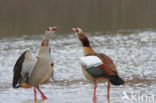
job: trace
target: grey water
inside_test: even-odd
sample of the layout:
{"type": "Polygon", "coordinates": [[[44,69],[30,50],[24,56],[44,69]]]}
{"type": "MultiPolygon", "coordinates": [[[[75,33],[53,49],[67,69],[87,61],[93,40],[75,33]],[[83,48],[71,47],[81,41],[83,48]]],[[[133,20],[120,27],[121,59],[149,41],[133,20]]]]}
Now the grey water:
{"type": "MultiPolygon", "coordinates": [[[[124,31],[109,33],[110,34],[98,32],[94,33],[87,32],[86,34],[91,42],[92,47],[98,52],[104,53],[111,57],[116,65],[118,69],[119,74],[125,81],[125,85],[121,86],[115,86],[111,85],[110,94],[110,103],[156,103],[156,69],[156,31],[152,30],[136,30],[134,31],[124,31]]],[[[93,85],[90,81],[86,80],[81,71],[81,67],[79,63],[79,60],[82,55],[82,48],[80,43],[78,39],[71,33],[60,35],[56,33],[50,40],[51,53],[54,63],[54,75],[55,81],[51,81],[47,84],[41,85],[41,89],[49,99],[45,101],[40,101],[42,100],[38,92],[39,103],[92,103],[93,89],[93,85]]],[[[21,88],[17,89],[13,89],[12,86],[13,68],[16,61],[21,54],[26,48],[30,48],[33,55],[36,56],[40,47],[40,42],[42,38],[43,34],[39,35],[32,35],[14,36],[4,37],[0,39],[0,103],[34,103],[33,88],[27,89],[23,89],[21,88]]],[[[99,83],[97,90],[97,103],[107,103],[107,83],[99,83]]]]}

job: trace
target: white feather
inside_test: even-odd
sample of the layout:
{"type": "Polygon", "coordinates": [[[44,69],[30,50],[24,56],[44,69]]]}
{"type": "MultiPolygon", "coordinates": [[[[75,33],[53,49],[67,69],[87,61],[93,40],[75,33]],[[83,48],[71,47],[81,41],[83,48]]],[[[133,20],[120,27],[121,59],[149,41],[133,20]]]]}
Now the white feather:
{"type": "Polygon", "coordinates": [[[36,59],[38,58],[33,57],[30,53],[30,51],[27,51],[26,55],[25,53],[25,58],[23,64],[22,63],[22,68],[21,75],[23,76],[27,73],[28,73],[30,78],[31,73],[35,66],[38,60],[36,59]]]}
{"type": "Polygon", "coordinates": [[[102,60],[96,56],[84,56],[86,57],[81,57],[80,60],[80,64],[83,66],[89,67],[96,66],[103,64],[102,60]]]}

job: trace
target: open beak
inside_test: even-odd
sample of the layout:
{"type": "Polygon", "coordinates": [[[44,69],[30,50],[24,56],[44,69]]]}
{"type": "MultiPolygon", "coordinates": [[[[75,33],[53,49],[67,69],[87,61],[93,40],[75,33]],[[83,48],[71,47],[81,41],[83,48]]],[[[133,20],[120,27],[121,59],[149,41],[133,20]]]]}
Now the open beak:
{"type": "Polygon", "coordinates": [[[57,31],[58,30],[58,26],[54,26],[56,27],[52,27],[52,31],[57,31]]]}
{"type": "Polygon", "coordinates": [[[75,33],[79,32],[78,31],[78,29],[76,28],[72,28],[72,31],[75,33]]]}

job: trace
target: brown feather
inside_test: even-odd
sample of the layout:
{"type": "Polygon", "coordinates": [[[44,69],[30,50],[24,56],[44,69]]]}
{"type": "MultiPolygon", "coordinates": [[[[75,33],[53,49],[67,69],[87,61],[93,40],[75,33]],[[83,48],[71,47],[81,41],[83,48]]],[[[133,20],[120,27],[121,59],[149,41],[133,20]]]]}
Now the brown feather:
{"type": "Polygon", "coordinates": [[[101,66],[100,64],[100,69],[102,69],[104,73],[106,73],[108,76],[115,75],[115,72],[110,69],[108,65],[109,64],[102,64],[101,66]]]}
{"type": "Polygon", "coordinates": [[[106,55],[105,54],[97,53],[91,53],[86,56],[88,56],[92,55],[96,56],[100,58],[104,64],[102,64],[100,65],[100,69],[102,69],[104,73],[108,74],[108,76],[115,75],[116,75],[116,71],[117,71],[116,67],[113,63],[112,59],[106,55]]]}

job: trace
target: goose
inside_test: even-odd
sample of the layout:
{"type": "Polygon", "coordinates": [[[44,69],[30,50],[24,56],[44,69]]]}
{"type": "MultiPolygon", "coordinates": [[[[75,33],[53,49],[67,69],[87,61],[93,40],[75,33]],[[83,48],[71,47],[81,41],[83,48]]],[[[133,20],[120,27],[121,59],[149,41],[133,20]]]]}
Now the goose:
{"type": "Polygon", "coordinates": [[[107,100],[109,101],[110,83],[114,85],[123,85],[124,83],[123,79],[120,78],[115,65],[110,57],[103,53],[97,53],[91,46],[87,36],[86,36],[81,28],[72,28],[72,30],[78,38],[80,41],[82,45],[83,50],[83,54],[84,56],[80,58],[80,63],[82,67],[82,71],[84,75],[86,78],[94,83],[94,90],[93,101],[96,101],[96,91],[97,83],[99,83],[108,82],[107,89],[107,100]]]}
{"type": "Polygon", "coordinates": [[[36,89],[40,92],[42,99],[42,100],[46,100],[47,98],[41,90],[40,91],[39,85],[46,83],[50,80],[51,74],[52,76],[54,69],[53,71],[54,64],[52,59],[51,56],[49,44],[49,40],[56,31],[59,28],[56,26],[54,27],[48,27],[45,32],[45,33],[41,42],[41,45],[39,50],[38,55],[37,57],[33,57],[31,54],[30,49],[28,49],[21,54],[23,55],[20,55],[14,66],[13,73],[13,80],[12,84],[13,88],[20,88],[18,87],[25,88],[29,88],[34,87],[33,92],[34,90],[34,99],[35,103],[37,102],[37,98],[36,91],[37,93],[36,89]]]}

